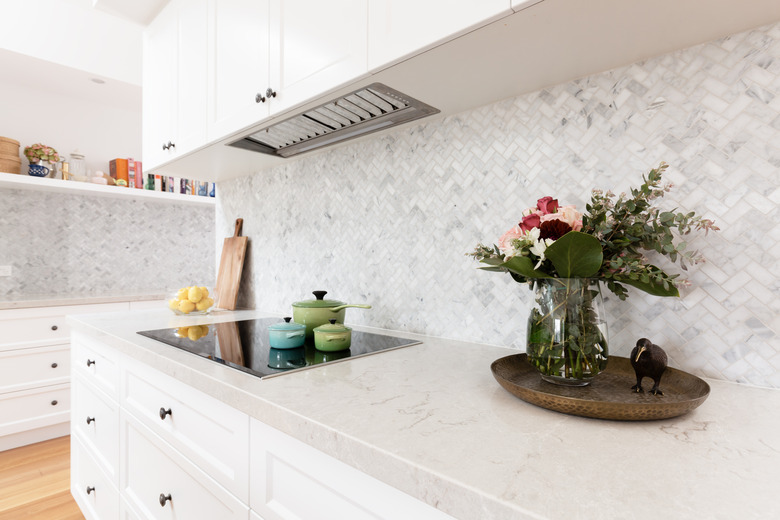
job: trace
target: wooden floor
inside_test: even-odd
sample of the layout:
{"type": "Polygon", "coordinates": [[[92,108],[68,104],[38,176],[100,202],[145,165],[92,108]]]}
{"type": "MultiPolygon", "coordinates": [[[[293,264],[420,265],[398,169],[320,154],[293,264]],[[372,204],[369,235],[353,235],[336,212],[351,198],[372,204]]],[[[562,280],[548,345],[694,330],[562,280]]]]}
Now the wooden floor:
{"type": "Polygon", "coordinates": [[[0,520],[38,519],[43,520],[83,520],[84,518],[70,493],[70,437],[66,436],[31,445],[0,452],[0,520]]]}

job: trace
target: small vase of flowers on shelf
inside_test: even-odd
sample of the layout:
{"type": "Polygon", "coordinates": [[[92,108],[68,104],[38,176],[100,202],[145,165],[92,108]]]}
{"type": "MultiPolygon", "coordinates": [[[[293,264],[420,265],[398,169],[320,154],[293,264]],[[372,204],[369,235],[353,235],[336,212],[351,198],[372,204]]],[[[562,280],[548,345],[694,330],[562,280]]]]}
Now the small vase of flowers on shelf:
{"type": "Polygon", "coordinates": [[[53,168],[52,164],[60,162],[60,156],[54,148],[38,143],[24,148],[24,154],[30,163],[28,172],[29,176],[44,177],[48,176],[50,172],[53,168]]]}

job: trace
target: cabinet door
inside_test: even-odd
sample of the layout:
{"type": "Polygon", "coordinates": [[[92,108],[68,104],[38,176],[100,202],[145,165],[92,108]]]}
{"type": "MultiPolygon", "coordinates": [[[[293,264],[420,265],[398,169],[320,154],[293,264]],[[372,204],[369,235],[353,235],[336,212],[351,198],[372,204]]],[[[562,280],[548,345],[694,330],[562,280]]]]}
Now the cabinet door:
{"type": "Polygon", "coordinates": [[[187,0],[179,2],[177,41],[177,69],[175,123],[173,139],[174,147],[170,149],[171,158],[184,154],[206,143],[207,88],[208,24],[208,0],[187,0]]]}
{"type": "Polygon", "coordinates": [[[67,345],[22,349],[10,351],[0,351],[0,393],[17,391],[32,388],[65,383],[69,382],[70,362],[70,351],[67,345]]]}
{"type": "Polygon", "coordinates": [[[269,0],[212,0],[210,22],[210,38],[208,140],[214,140],[256,123],[269,115],[270,100],[266,96],[266,89],[270,86],[269,75],[269,0]]]}
{"type": "Polygon", "coordinates": [[[71,493],[85,517],[89,520],[101,520],[118,518],[119,510],[119,495],[112,481],[100,470],[98,465],[89,454],[90,450],[81,440],[78,435],[72,435],[71,440],[71,493]]]}
{"type": "Polygon", "coordinates": [[[417,519],[434,520],[454,520],[451,516],[384,483],[346,464],[259,421],[252,418],[250,428],[250,480],[252,487],[250,491],[250,508],[266,520],[295,520],[313,518],[320,520],[364,519],[385,520],[417,519]]]}
{"type": "Polygon", "coordinates": [[[271,0],[270,31],[271,67],[271,87],[277,94],[271,103],[271,113],[275,114],[310,99],[367,74],[367,0],[333,0],[326,2],[312,2],[301,0],[271,0]]]}
{"type": "Polygon", "coordinates": [[[368,19],[368,68],[373,72],[405,59],[483,25],[512,13],[509,0],[481,0],[477,2],[470,0],[431,0],[422,2],[418,0],[371,0],[369,4],[368,19]]]}
{"type": "Polygon", "coordinates": [[[121,458],[120,491],[140,517],[152,519],[195,519],[248,520],[249,509],[150,430],[133,419],[131,415],[122,412],[120,416],[120,446],[121,458]]]}
{"type": "Polygon", "coordinates": [[[169,153],[161,147],[173,138],[176,102],[177,80],[176,54],[178,34],[176,2],[168,4],[148,27],[144,35],[143,64],[142,149],[144,169],[150,170],[167,159],[169,153]]]}

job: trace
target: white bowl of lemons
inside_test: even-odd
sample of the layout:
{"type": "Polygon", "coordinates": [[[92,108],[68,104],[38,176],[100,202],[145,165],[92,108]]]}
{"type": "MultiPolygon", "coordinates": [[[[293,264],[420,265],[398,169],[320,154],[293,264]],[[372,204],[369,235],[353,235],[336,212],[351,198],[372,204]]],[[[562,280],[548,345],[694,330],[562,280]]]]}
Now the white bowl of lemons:
{"type": "Polygon", "coordinates": [[[206,315],[214,305],[214,301],[207,287],[201,286],[189,286],[179,289],[177,292],[168,302],[169,308],[178,315],[206,315]]]}

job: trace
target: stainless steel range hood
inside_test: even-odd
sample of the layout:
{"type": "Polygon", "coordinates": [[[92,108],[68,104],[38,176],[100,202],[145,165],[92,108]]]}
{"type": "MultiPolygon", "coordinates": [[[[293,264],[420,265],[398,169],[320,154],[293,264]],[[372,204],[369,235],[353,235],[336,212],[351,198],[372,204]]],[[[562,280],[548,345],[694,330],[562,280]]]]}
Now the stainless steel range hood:
{"type": "Polygon", "coordinates": [[[280,121],[229,144],[235,147],[282,157],[288,157],[340,142],[438,113],[439,110],[384,85],[380,83],[374,83],[305,112],[280,121]]]}

